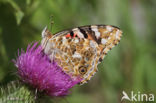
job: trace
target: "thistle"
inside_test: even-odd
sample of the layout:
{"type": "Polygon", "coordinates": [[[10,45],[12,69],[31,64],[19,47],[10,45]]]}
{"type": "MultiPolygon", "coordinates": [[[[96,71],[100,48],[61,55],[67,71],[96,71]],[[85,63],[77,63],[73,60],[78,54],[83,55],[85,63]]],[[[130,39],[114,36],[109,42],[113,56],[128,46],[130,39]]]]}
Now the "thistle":
{"type": "Polygon", "coordinates": [[[14,61],[15,64],[18,69],[18,74],[23,82],[28,84],[32,86],[34,88],[41,92],[43,91],[45,93],[50,96],[64,96],[68,94],[69,93],[69,89],[73,87],[75,85],[80,82],[80,79],[73,80],[71,77],[64,72],[63,72],[61,67],[59,67],[55,61],[50,61],[50,60],[47,55],[44,54],[41,45],[37,46],[38,43],[34,43],[31,48],[31,45],[29,45],[25,53],[22,49],[22,51],[21,54],[18,53],[18,58],[15,60],[14,61]]]}
{"type": "Polygon", "coordinates": [[[61,67],[57,65],[58,64],[54,61],[50,61],[50,60],[46,54],[44,53],[42,47],[37,43],[32,44],[34,45],[28,45],[26,52],[25,53],[22,49],[20,53],[18,50],[18,56],[15,61],[14,59],[13,61],[14,63],[17,68],[17,74],[24,85],[25,84],[26,84],[33,88],[33,89],[38,91],[38,93],[52,97],[56,97],[65,96],[69,94],[69,89],[70,89],[74,86],[80,82],[80,80],[79,78],[73,79],[67,74],[64,71],[63,72],[61,67]]]}

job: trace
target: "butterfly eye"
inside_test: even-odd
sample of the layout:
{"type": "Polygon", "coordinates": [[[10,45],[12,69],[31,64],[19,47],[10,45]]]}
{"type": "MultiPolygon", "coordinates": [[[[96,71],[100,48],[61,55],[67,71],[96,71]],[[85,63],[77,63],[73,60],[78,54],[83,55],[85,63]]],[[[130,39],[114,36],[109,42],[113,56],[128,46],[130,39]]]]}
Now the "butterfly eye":
{"type": "Polygon", "coordinates": [[[83,75],[84,74],[87,72],[87,68],[83,66],[79,67],[79,73],[83,75]]]}

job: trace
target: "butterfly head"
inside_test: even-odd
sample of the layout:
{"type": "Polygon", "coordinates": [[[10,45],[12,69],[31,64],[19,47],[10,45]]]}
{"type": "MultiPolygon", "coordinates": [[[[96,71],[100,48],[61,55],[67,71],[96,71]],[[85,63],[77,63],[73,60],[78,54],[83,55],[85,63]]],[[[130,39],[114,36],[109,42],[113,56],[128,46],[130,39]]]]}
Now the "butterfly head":
{"type": "Polygon", "coordinates": [[[49,43],[49,41],[53,36],[51,32],[47,29],[47,25],[43,30],[41,34],[42,36],[41,46],[43,47],[44,51],[46,54],[50,54],[51,52],[50,53],[51,49],[50,51],[51,48],[49,48],[53,46],[53,43],[51,43],[49,47],[48,45],[49,45],[48,41],[49,43]]]}

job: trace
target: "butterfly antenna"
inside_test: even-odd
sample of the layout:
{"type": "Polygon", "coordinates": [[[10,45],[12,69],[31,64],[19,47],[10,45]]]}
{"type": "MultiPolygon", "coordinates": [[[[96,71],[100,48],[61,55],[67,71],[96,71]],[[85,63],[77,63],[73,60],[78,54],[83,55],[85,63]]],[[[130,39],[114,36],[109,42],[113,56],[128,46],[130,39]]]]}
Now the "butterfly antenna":
{"type": "Polygon", "coordinates": [[[50,18],[50,28],[52,32],[52,26],[54,23],[53,19],[53,15],[51,15],[50,18]]]}

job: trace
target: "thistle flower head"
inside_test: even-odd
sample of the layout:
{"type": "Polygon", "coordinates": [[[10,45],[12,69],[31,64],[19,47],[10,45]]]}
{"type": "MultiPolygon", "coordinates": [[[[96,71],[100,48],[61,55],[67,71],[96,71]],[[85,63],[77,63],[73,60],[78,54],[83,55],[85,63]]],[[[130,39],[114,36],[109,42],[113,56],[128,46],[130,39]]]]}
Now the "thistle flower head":
{"type": "Polygon", "coordinates": [[[41,46],[37,46],[38,44],[39,43],[35,43],[31,46],[30,44],[27,48],[26,52],[25,53],[22,49],[21,53],[18,53],[18,56],[16,60],[13,61],[18,69],[18,74],[22,81],[32,86],[32,87],[37,89],[37,90],[42,92],[43,91],[50,96],[64,96],[68,94],[69,93],[69,89],[73,87],[75,85],[80,82],[80,78],[79,80],[78,78],[73,80],[69,75],[62,71],[62,68],[58,66],[56,62],[55,61],[51,62],[47,55],[46,55],[42,52],[43,50],[41,46]]]}

